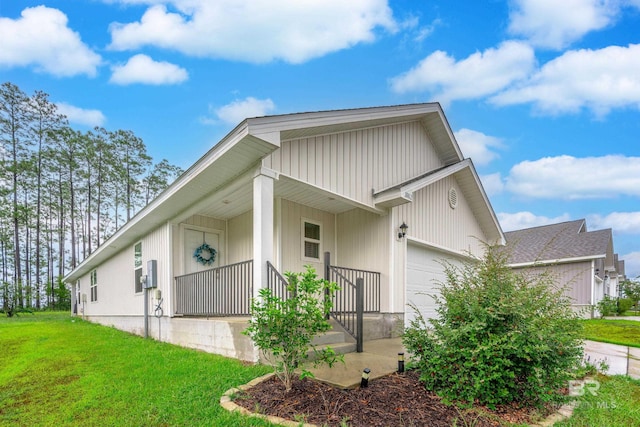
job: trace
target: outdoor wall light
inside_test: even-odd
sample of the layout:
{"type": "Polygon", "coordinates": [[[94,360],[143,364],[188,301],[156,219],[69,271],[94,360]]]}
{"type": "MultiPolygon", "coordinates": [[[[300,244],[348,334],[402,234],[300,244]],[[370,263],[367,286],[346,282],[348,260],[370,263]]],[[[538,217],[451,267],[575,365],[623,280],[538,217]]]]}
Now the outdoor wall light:
{"type": "Polygon", "coordinates": [[[409,228],[404,221],[403,222],[399,227],[398,239],[401,239],[405,237],[407,229],[409,228]]]}

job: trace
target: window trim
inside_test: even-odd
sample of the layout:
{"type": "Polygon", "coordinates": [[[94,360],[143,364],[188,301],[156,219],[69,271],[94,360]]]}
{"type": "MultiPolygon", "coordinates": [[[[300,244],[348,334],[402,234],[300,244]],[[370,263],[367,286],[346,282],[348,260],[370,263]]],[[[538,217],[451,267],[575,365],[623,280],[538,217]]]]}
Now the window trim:
{"type": "Polygon", "coordinates": [[[323,246],[322,242],[323,238],[322,229],[323,227],[320,221],[313,220],[305,218],[301,218],[301,258],[303,261],[314,262],[320,262],[322,259],[322,250],[323,246]],[[309,224],[318,226],[319,230],[319,239],[315,239],[306,237],[305,232],[305,224],[309,224]],[[318,258],[310,257],[306,256],[305,245],[308,242],[318,244],[318,258]]]}
{"type": "Polygon", "coordinates": [[[94,303],[98,301],[97,288],[98,288],[97,273],[97,269],[92,269],[89,274],[90,278],[90,302],[94,303]]]}
{"type": "Polygon", "coordinates": [[[143,261],[142,260],[143,257],[142,252],[143,248],[142,247],[142,240],[134,244],[134,264],[134,294],[138,295],[143,293],[143,287],[136,278],[142,276],[143,261]],[[140,257],[137,256],[137,249],[138,245],[140,248],[140,257]],[[137,275],[138,271],[140,272],[140,276],[137,275]]]}

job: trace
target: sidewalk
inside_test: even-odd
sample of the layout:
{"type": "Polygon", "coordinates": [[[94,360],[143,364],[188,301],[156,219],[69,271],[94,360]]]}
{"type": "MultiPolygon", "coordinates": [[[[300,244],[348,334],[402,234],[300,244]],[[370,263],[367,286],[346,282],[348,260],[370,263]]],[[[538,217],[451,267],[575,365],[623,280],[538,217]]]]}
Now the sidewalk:
{"type": "Polygon", "coordinates": [[[608,317],[604,317],[604,319],[609,320],[623,320],[640,321],[640,316],[606,316],[608,317]]]}
{"type": "MultiPolygon", "coordinates": [[[[407,360],[407,353],[403,346],[401,338],[391,338],[364,342],[364,353],[349,353],[344,356],[344,364],[338,363],[332,368],[325,366],[309,369],[315,376],[317,380],[343,388],[353,388],[359,386],[364,368],[370,369],[370,379],[377,378],[397,371],[398,365],[398,352],[404,352],[407,360]]],[[[599,342],[585,340],[584,353],[585,359],[597,367],[598,361],[605,361],[608,366],[607,375],[623,375],[628,374],[631,378],[640,379],[640,348],[636,348],[599,342]]]]}
{"type": "Polygon", "coordinates": [[[584,352],[585,360],[597,367],[598,361],[603,361],[607,363],[608,367],[606,374],[611,375],[628,375],[632,378],[636,379],[640,379],[640,348],[629,347],[625,346],[605,343],[585,340],[584,352]]]}

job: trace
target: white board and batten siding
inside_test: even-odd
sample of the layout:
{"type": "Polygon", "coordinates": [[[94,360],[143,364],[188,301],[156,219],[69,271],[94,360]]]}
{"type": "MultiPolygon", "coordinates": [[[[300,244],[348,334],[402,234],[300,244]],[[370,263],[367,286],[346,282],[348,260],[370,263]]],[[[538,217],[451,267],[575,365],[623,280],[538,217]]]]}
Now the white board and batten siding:
{"type": "Polygon", "coordinates": [[[391,300],[386,296],[390,294],[391,280],[389,268],[390,264],[389,260],[392,242],[390,234],[391,226],[391,215],[382,216],[359,209],[354,209],[337,215],[337,236],[338,234],[336,253],[332,255],[332,264],[342,266],[356,268],[380,273],[380,305],[381,312],[387,313],[396,311],[391,307],[391,300]]]}
{"type": "Polygon", "coordinates": [[[479,256],[484,252],[482,242],[487,242],[487,238],[479,225],[454,176],[449,176],[415,192],[412,203],[405,204],[397,207],[397,217],[409,226],[408,232],[411,237],[421,241],[430,243],[438,247],[448,248],[454,251],[463,253],[470,252],[474,255],[479,256]],[[449,192],[453,188],[457,193],[457,203],[454,209],[449,203],[449,192]]]}
{"type": "Polygon", "coordinates": [[[280,148],[263,160],[263,165],[286,175],[371,206],[375,205],[371,189],[378,191],[419,176],[427,171],[436,169],[443,165],[434,149],[424,128],[420,123],[415,121],[405,123],[313,137],[282,141],[280,148]]]}
{"type": "Polygon", "coordinates": [[[228,265],[253,259],[253,211],[251,210],[228,220],[227,259],[228,265]]]}
{"type": "MultiPolygon", "coordinates": [[[[143,292],[135,292],[135,265],[134,248],[137,242],[122,250],[96,268],[97,284],[97,301],[90,302],[90,273],[80,278],[80,292],[87,295],[87,313],[92,316],[117,315],[142,315],[144,305],[143,292]]],[[[167,250],[169,242],[169,234],[168,225],[163,225],[154,230],[139,241],[142,245],[142,274],[147,275],[147,260],[157,260],[158,286],[164,296],[168,295],[170,270],[169,254],[167,250]]],[[[79,301],[80,308],[83,302],[79,301]]]]}
{"type": "Polygon", "coordinates": [[[335,215],[327,212],[282,199],[280,203],[281,227],[281,250],[277,252],[281,258],[279,264],[281,272],[303,272],[305,264],[311,265],[319,275],[323,276],[323,254],[327,251],[335,255],[335,215]],[[319,224],[321,235],[319,253],[321,257],[317,260],[304,259],[302,249],[302,233],[304,220],[319,224]]]}
{"type": "Polygon", "coordinates": [[[439,295],[439,285],[445,280],[443,261],[460,267],[470,254],[481,258],[483,251],[482,242],[486,242],[487,238],[478,223],[454,176],[449,176],[415,192],[413,202],[397,207],[395,214],[399,221],[403,221],[409,225],[406,261],[404,301],[405,321],[406,327],[415,316],[415,310],[408,306],[411,304],[417,307],[425,319],[436,317],[436,302],[432,295],[439,295]],[[453,208],[449,201],[449,193],[452,188],[456,191],[456,202],[453,208]]]}

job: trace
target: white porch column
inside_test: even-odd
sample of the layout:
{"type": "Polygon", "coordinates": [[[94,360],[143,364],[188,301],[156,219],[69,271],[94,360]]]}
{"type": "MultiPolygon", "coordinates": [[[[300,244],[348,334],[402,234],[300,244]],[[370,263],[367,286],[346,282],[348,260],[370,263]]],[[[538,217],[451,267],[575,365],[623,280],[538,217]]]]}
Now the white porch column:
{"type": "Polygon", "coordinates": [[[253,296],[257,297],[261,288],[267,287],[267,268],[266,261],[274,262],[274,181],[278,176],[277,172],[267,168],[259,168],[253,178],[253,267],[254,283],[253,296]]]}

